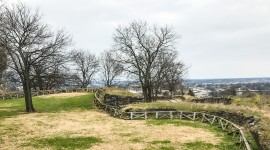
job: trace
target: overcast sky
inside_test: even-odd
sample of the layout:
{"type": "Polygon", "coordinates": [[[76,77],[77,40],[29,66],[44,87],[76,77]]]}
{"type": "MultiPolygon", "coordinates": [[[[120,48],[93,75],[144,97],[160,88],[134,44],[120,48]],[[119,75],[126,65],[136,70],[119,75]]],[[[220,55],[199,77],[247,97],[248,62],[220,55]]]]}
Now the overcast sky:
{"type": "MultiPolygon", "coordinates": [[[[146,21],[150,24],[167,25],[171,25],[175,28],[176,32],[182,36],[178,44],[178,48],[180,52],[180,58],[190,67],[188,78],[192,79],[217,78],[250,77],[270,77],[270,0],[21,0],[31,7],[38,8],[44,17],[44,21],[56,28],[63,28],[73,36],[77,48],[86,49],[94,53],[99,53],[104,50],[109,49],[112,44],[112,36],[115,29],[118,25],[126,25],[134,20],[141,20],[146,21]]],[[[19,1],[11,0],[14,2],[19,1]]]]}

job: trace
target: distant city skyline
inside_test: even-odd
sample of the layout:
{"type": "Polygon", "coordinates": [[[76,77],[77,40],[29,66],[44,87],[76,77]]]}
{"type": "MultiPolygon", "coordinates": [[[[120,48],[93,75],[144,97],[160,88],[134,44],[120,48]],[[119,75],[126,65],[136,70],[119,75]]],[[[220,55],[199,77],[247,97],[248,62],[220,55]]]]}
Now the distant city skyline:
{"type": "Polygon", "coordinates": [[[270,0],[236,0],[173,0],[169,1],[161,0],[112,0],[108,1],[104,0],[56,0],[4,0],[8,3],[13,3],[24,2],[34,9],[38,8],[43,15],[43,20],[56,29],[62,28],[73,36],[73,38],[76,43],[74,47],[80,49],[85,49],[97,54],[109,49],[112,44],[112,38],[115,28],[119,25],[126,25],[132,21],[137,20],[141,20],[146,21],[150,24],[167,25],[172,25],[181,37],[177,45],[180,52],[180,59],[190,67],[187,78],[194,79],[238,78],[257,77],[270,77],[270,58],[270,0]]]}

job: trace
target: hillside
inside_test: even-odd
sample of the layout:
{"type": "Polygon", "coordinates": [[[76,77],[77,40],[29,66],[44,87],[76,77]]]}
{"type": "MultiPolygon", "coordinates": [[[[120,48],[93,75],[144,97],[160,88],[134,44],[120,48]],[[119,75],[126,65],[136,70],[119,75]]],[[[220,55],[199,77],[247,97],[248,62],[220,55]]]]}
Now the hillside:
{"type": "Polygon", "coordinates": [[[93,93],[75,93],[71,94],[59,94],[34,97],[34,104],[38,112],[29,114],[23,112],[24,108],[23,99],[3,100],[0,101],[0,149],[6,150],[11,149],[124,149],[161,149],[165,150],[184,149],[237,149],[237,147],[231,139],[231,136],[224,133],[218,128],[209,125],[196,122],[172,120],[123,120],[110,117],[105,113],[95,109],[92,102],[93,98],[93,93]]]}

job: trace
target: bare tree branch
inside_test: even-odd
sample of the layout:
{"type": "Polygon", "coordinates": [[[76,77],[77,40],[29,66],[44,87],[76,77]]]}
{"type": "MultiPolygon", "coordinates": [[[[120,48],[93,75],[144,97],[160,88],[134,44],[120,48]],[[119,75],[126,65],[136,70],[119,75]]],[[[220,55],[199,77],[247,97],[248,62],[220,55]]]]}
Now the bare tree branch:
{"type": "Polygon", "coordinates": [[[101,66],[101,76],[104,82],[105,82],[105,86],[110,87],[112,86],[112,83],[114,79],[118,76],[122,74],[123,70],[123,65],[121,64],[113,58],[113,54],[111,52],[105,51],[101,56],[100,60],[101,66]]]}
{"type": "Polygon", "coordinates": [[[72,59],[76,67],[77,73],[77,78],[79,82],[79,84],[82,88],[86,88],[93,78],[93,77],[97,71],[99,64],[98,60],[94,54],[91,54],[86,52],[82,50],[76,50],[72,52],[72,59]]]}

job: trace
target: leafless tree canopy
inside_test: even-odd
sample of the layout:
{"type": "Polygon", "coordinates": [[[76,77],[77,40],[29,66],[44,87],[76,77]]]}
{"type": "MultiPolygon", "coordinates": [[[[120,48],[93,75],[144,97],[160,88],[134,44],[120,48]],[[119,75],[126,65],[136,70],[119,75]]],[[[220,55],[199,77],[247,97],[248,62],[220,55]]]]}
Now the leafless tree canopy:
{"type": "Polygon", "coordinates": [[[112,83],[114,79],[118,76],[122,74],[123,70],[123,65],[114,59],[114,58],[111,52],[107,51],[105,51],[101,56],[100,60],[101,66],[101,77],[104,82],[105,82],[105,86],[110,87],[112,86],[112,83]]]}
{"type": "Polygon", "coordinates": [[[0,51],[0,83],[1,85],[1,81],[3,73],[6,69],[7,67],[7,59],[5,51],[4,52],[1,48],[0,51]]]}
{"type": "Polygon", "coordinates": [[[172,50],[172,51],[164,53],[160,53],[157,58],[157,61],[156,61],[152,70],[154,76],[152,78],[153,86],[153,90],[156,98],[159,91],[159,90],[162,86],[163,88],[166,81],[165,82],[165,78],[166,74],[170,67],[174,62],[177,57],[178,54],[177,51],[172,50]]]}
{"type": "Polygon", "coordinates": [[[37,90],[49,90],[53,88],[61,88],[59,87],[65,84],[65,80],[68,78],[68,74],[67,72],[68,68],[66,63],[67,63],[69,59],[68,60],[67,55],[63,54],[58,54],[53,57],[54,58],[47,59],[43,61],[36,65],[34,65],[32,70],[31,71],[31,80],[33,88],[37,90]]]}
{"type": "Polygon", "coordinates": [[[186,67],[182,62],[173,62],[169,64],[167,69],[164,73],[165,85],[170,92],[172,97],[174,91],[178,88],[176,87],[180,88],[179,86],[183,85],[182,84],[182,80],[184,75],[186,75],[187,68],[186,67]]]}
{"type": "MultiPolygon", "coordinates": [[[[2,79],[4,70],[7,68],[7,63],[6,52],[4,51],[5,50],[0,48],[0,84],[2,84],[2,79]]],[[[1,0],[0,1],[0,22],[2,21],[3,9],[3,4],[1,0]]]]}
{"type": "Polygon", "coordinates": [[[6,51],[8,57],[9,67],[15,70],[19,74],[23,87],[25,95],[26,109],[27,112],[31,112],[35,111],[32,103],[31,90],[31,86],[30,73],[33,66],[40,64],[40,62],[44,61],[55,56],[59,53],[69,45],[71,41],[70,37],[66,35],[63,31],[59,31],[55,33],[51,31],[50,27],[42,22],[41,17],[37,11],[34,12],[29,8],[23,4],[17,4],[10,7],[4,7],[3,14],[1,17],[0,28],[0,49],[6,51]]]}
{"type": "Polygon", "coordinates": [[[118,55],[117,60],[123,64],[124,64],[124,69],[131,74],[136,75],[141,84],[143,91],[145,101],[150,102],[152,101],[153,91],[153,77],[157,76],[159,70],[155,67],[160,67],[161,71],[163,67],[158,65],[159,57],[163,57],[160,55],[173,54],[175,50],[175,43],[178,38],[177,34],[176,34],[173,29],[167,26],[163,27],[154,26],[150,26],[145,22],[137,21],[139,22],[133,21],[129,26],[123,27],[121,26],[116,29],[114,36],[114,49],[116,54],[118,55]]]}
{"type": "Polygon", "coordinates": [[[86,88],[89,83],[90,85],[90,83],[93,78],[93,77],[97,71],[99,64],[98,60],[94,54],[88,53],[82,50],[77,50],[72,52],[73,54],[72,59],[76,67],[77,72],[76,76],[79,83],[80,87],[85,88],[86,88]]]}

